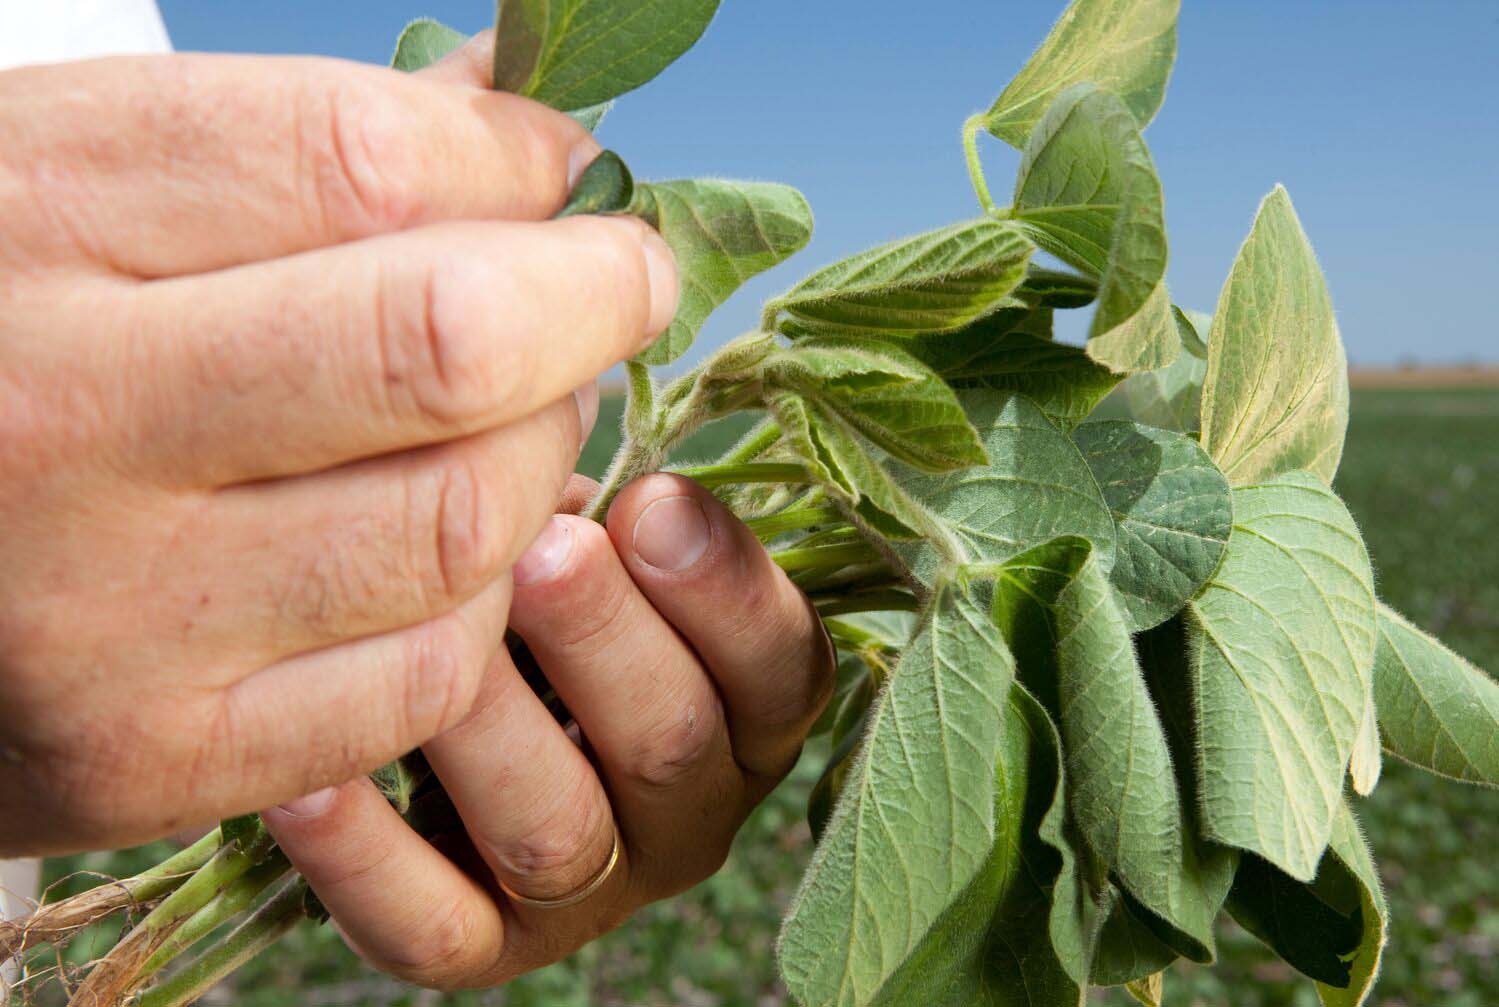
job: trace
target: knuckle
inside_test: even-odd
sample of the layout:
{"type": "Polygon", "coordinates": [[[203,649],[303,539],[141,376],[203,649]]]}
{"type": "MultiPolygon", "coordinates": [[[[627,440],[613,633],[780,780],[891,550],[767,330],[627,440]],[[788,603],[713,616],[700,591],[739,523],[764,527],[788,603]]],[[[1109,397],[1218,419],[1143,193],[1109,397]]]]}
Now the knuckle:
{"type": "Polygon", "coordinates": [[[437,588],[445,600],[454,601],[466,599],[491,582],[503,569],[510,545],[503,505],[504,496],[480,461],[459,451],[454,451],[441,474],[434,504],[426,505],[433,511],[421,527],[433,530],[431,534],[421,533],[421,539],[430,543],[434,556],[429,566],[436,571],[437,588]]]}
{"type": "Polygon", "coordinates": [[[412,632],[407,659],[406,693],[404,697],[404,740],[415,745],[429,740],[462,721],[477,700],[482,674],[488,656],[457,615],[449,615],[412,632]]]}
{"type": "Polygon", "coordinates": [[[299,138],[306,169],[311,176],[313,212],[321,216],[330,233],[372,234],[401,229],[422,218],[425,207],[418,148],[404,139],[406,117],[397,98],[362,77],[351,79],[343,68],[310,75],[300,97],[303,113],[299,138]]]}
{"type": "Polygon", "coordinates": [[[599,836],[609,836],[613,825],[606,808],[590,795],[580,793],[558,803],[554,810],[524,837],[493,848],[496,866],[505,876],[506,883],[526,894],[536,897],[559,897],[576,890],[594,876],[603,864],[599,836]]]}
{"type": "Polygon", "coordinates": [[[623,770],[632,784],[644,790],[672,790],[683,784],[707,762],[719,740],[717,726],[721,721],[717,711],[702,702],[690,702],[679,706],[676,714],[645,730],[624,761],[623,770]]]}
{"type": "Polygon", "coordinates": [[[463,428],[495,412],[528,387],[535,367],[524,345],[507,348],[501,368],[498,354],[490,351],[488,305],[494,302],[493,272],[469,256],[441,253],[413,278],[403,263],[393,263],[382,276],[378,324],[385,394],[397,416],[412,415],[437,429],[463,428]]]}
{"type": "Polygon", "coordinates": [[[401,948],[400,958],[386,963],[386,971],[421,986],[437,989],[454,990],[471,985],[477,946],[478,928],[473,914],[463,902],[454,902],[440,915],[428,918],[405,940],[395,945],[401,948]]]}

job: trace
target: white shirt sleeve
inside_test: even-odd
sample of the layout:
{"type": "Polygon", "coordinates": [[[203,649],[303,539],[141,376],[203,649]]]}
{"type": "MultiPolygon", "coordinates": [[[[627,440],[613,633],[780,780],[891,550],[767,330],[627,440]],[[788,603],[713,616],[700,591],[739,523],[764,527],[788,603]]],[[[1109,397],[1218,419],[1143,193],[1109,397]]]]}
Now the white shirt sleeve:
{"type": "Polygon", "coordinates": [[[172,47],[155,0],[0,0],[0,69],[17,65],[55,62],[113,54],[167,52],[172,47]]]}

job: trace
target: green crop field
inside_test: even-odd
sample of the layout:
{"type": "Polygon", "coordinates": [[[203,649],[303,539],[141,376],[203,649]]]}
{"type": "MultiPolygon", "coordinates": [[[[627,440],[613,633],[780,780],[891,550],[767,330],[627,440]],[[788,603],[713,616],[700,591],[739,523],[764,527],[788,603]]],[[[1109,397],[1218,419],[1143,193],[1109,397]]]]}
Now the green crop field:
{"type": "MultiPolygon", "coordinates": [[[[723,873],[683,898],[650,908],[624,929],[566,962],[493,993],[444,996],[412,992],[364,970],[327,928],[308,928],[242,972],[205,1002],[262,1005],[690,1005],[694,1007],[767,1007],[785,1002],[774,978],[773,944],[779,918],[811,849],[802,810],[814,758],[802,770],[754,816],[723,873]]],[[[1356,392],[1350,437],[1338,488],[1361,522],[1374,558],[1382,597],[1485,668],[1499,670],[1499,510],[1499,390],[1356,392]]],[[[1388,888],[1395,928],[1375,1001],[1381,1007],[1494,1007],[1499,1004],[1499,870],[1489,858],[1499,849],[1499,793],[1449,785],[1388,763],[1377,794],[1359,804],[1388,888]]],[[[1231,925],[1224,925],[1218,969],[1178,968],[1167,979],[1167,1003],[1175,1007],[1316,1007],[1311,987],[1231,925]]],[[[53,879],[81,870],[123,874],[152,861],[139,853],[61,859],[50,864],[53,879]]],[[[600,425],[580,467],[594,473],[612,453],[619,403],[606,401],[600,425]]],[[[685,454],[705,456],[737,435],[740,427],[710,429],[685,447],[685,454]]],[[[87,935],[68,950],[77,962],[91,957],[87,935]]]]}

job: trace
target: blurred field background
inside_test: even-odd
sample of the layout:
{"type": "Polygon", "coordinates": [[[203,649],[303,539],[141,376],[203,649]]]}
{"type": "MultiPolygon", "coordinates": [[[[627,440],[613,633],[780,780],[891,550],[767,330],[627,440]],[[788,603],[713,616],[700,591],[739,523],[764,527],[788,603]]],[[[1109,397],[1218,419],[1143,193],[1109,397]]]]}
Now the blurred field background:
{"type": "MultiPolygon", "coordinates": [[[[774,977],[773,944],[781,914],[811,850],[803,804],[824,753],[813,749],[795,775],[757,813],[742,834],[726,870],[687,896],[643,911],[630,925],[568,961],[494,992],[448,996],[412,991],[368,972],[327,928],[304,927],[203,1002],[248,1007],[346,1005],[433,1007],[773,1007],[787,1002],[774,977]]],[[[1338,487],[1365,529],[1384,599],[1486,669],[1499,668],[1499,389],[1451,387],[1437,390],[1382,387],[1356,390],[1349,443],[1338,487]]],[[[1393,935],[1375,1002],[1382,1007],[1497,1007],[1499,992],[1499,793],[1449,784],[1388,761],[1378,792],[1359,807],[1381,867],[1393,913],[1393,935]]],[[[1224,923],[1216,968],[1178,967],[1166,980],[1170,1007],[1316,1007],[1312,987],[1234,926],[1224,923]]],[[[51,881],[82,870],[122,877],[160,858],[159,849],[55,860],[47,866],[51,881]]],[[[620,403],[609,400],[581,467],[596,474],[612,453],[620,403]]],[[[708,430],[683,450],[687,456],[708,456],[743,427],[731,424],[708,430]]],[[[67,953],[83,962],[100,950],[85,934],[67,953]]],[[[1097,996],[1097,1003],[1124,1004],[1127,998],[1097,996]]]]}

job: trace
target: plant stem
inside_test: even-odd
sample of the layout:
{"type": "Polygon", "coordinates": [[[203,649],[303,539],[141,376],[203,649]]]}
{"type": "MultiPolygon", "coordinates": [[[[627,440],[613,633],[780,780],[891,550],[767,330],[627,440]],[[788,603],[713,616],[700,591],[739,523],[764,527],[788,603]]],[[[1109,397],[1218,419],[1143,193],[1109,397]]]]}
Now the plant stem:
{"type": "Polygon", "coordinates": [[[835,570],[846,566],[870,562],[879,558],[877,553],[865,542],[859,541],[835,545],[810,548],[794,548],[771,554],[774,561],[788,572],[811,570],[835,570]]]}
{"type": "Polygon", "coordinates": [[[754,461],[779,440],[782,432],[780,426],[775,420],[767,418],[754,428],[719,460],[718,465],[729,465],[749,463],[754,461]]]}
{"type": "Polygon", "coordinates": [[[788,532],[843,522],[845,518],[841,511],[831,506],[814,506],[789,509],[764,517],[749,520],[745,523],[762,541],[774,538],[788,532]]]}
{"type": "Polygon", "coordinates": [[[903,611],[914,612],[919,610],[919,603],[915,596],[907,592],[891,588],[881,589],[829,596],[825,599],[813,598],[818,614],[825,618],[833,616],[885,611],[903,611]]]}
{"type": "Polygon", "coordinates": [[[963,143],[968,170],[975,193],[985,213],[991,216],[999,216],[999,210],[993,198],[986,179],[978,150],[977,139],[984,126],[983,113],[972,115],[965,123],[963,129],[963,143]]]}
{"type": "Polygon", "coordinates": [[[305,880],[293,878],[273,897],[220,943],[212,947],[172,978],[141,995],[138,1001],[139,1007],[183,1007],[195,1001],[222,979],[275,943],[300,920],[307,887],[305,880]]]}
{"type": "Polygon", "coordinates": [[[290,862],[278,849],[263,863],[255,867],[227,887],[177,928],[153,954],[138,974],[141,979],[155,974],[186,950],[224,923],[248,909],[264,891],[281,878],[290,868],[290,862]]]}
{"type": "Polygon", "coordinates": [[[680,469],[676,473],[697,481],[706,488],[712,489],[728,485],[764,483],[786,483],[807,484],[813,480],[804,466],[796,463],[746,463],[742,464],[714,465],[680,469]]]}
{"type": "Polygon", "coordinates": [[[632,360],[626,363],[628,386],[626,410],[624,416],[624,428],[627,438],[637,442],[647,441],[654,435],[656,422],[656,387],[649,368],[645,365],[632,360]]]}

